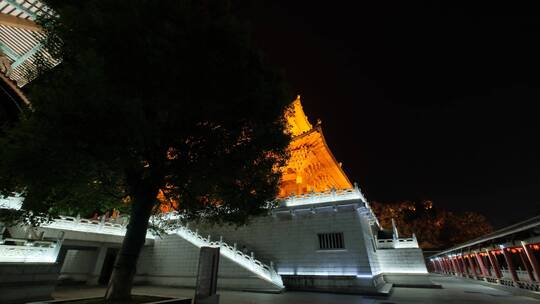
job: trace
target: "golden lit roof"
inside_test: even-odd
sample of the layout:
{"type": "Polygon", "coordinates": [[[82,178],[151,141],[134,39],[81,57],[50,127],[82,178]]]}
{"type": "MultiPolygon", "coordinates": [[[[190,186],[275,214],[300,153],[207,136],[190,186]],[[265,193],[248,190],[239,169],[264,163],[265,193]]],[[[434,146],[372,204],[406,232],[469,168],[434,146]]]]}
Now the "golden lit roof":
{"type": "Polygon", "coordinates": [[[317,192],[335,189],[345,189],[352,188],[352,184],[342,169],[341,164],[337,162],[325,141],[320,123],[313,127],[304,112],[301,104],[300,95],[294,100],[286,114],[286,118],[289,125],[288,129],[291,133],[293,138],[288,148],[291,156],[287,164],[282,170],[282,177],[279,196],[283,197],[308,193],[313,191],[317,192]]]}
{"type": "Polygon", "coordinates": [[[300,135],[311,130],[313,126],[309,123],[308,119],[303,110],[300,99],[300,95],[299,94],[290,106],[286,114],[285,114],[288,124],[288,129],[291,133],[293,137],[300,135]]]}

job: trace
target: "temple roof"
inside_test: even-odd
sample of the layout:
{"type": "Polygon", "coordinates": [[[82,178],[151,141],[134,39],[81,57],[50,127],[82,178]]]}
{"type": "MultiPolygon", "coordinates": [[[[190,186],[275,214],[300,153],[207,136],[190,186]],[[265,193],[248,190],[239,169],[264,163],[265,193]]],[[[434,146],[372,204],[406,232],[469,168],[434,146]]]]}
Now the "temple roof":
{"type": "Polygon", "coordinates": [[[35,68],[33,62],[38,54],[43,56],[49,60],[54,65],[58,64],[49,54],[43,50],[40,40],[44,38],[42,30],[34,21],[39,15],[46,14],[52,14],[52,11],[45,6],[39,0],[0,0],[0,71],[6,74],[7,77],[21,87],[31,81],[28,71],[32,71],[35,68]]]}
{"type": "Polygon", "coordinates": [[[313,191],[318,192],[334,189],[345,189],[352,188],[352,184],[333,155],[325,140],[320,123],[317,123],[313,128],[304,112],[301,103],[299,95],[285,115],[293,138],[288,148],[292,156],[282,171],[283,172],[279,197],[284,197],[308,193],[313,191]]]}
{"type": "Polygon", "coordinates": [[[313,129],[313,128],[303,110],[302,104],[301,103],[300,96],[299,94],[290,106],[286,114],[286,118],[288,123],[288,129],[291,133],[293,137],[298,136],[309,131],[313,129]]]}

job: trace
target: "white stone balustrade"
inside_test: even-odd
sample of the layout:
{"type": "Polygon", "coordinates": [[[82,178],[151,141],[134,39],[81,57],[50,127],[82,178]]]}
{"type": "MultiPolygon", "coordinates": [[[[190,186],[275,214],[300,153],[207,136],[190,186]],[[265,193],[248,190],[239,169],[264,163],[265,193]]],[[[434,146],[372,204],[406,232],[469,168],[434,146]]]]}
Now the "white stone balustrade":
{"type": "Polygon", "coordinates": [[[304,205],[321,203],[342,201],[351,200],[360,200],[363,202],[367,202],[364,196],[361,192],[357,186],[354,188],[348,189],[332,190],[321,192],[316,192],[308,193],[300,195],[290,196],[283,200],[282,205],[286,207],[291,207],[304,205]]]}
{"type": "Polygon", "coordinates": [[[0,234],[0,263],[55,263],[62,245],[64,233],[62,232],[57,240],[34,240],[10,238],[2,239],[0,234]]]}
{"type": "MultiPolygon", "coordinates": [[[[122,223],[106,221],[103,216],[100,220],[86,219],[77,217],[65,216],[61,216],[50,223],[41,225],[44,228],[51,228],[61,230],[85,232],[111,235],[124,236],[126,232],[127,218],[122,219],[122,223]]],[[[151,233],[147,233],[146,239],[147,238],[153,239],[154,237],[151,233]]]]}
{"type": "Polygon", "coordinates": [[[242,252],[236,248],[236,243],[232,246],[224,242],[221,237],[219,241],[212,241],[210,237],[205,238],[198,234],[198,232],[190,230],[188,227],[182,226],[175,231],[180,236],[198,247],[208,246],[211,247],[219,247],[222,255],[233,261],[234,261],[246,269],[254,273],[265,280],[274,284],[280,288],[284,288],[281,276],[275,271],[272,261],[269,266],[254,258],[253,252],[249,255],[242,252]]]}
{"type": "Polygon", "coordinates": [[[414,234],[412,238],[408,238],[386,239],[378,239],[377,242],[377,248],[380,249],[389,249],[410,248],[419,248],[417,240],[414,234]]]}
{"type": "Polygon", "coordinates": [[[24,198],[20,196],[16,196],[12,197],[0,197],[0,209],[13,209],[18,210],[21,208],[24,198]]]}

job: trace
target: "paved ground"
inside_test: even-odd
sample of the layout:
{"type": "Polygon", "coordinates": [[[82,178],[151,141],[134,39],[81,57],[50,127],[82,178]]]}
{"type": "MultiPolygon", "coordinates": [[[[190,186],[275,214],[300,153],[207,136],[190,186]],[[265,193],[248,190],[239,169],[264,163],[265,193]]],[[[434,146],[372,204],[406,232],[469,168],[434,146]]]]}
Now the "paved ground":
{"type": "MultiPolygon", "coordinates": [[[[221,304],[268,304],[272,303],[289,304],[414,304],[432,303],[451,304],[473,303],[500,304],[504,303],[521,304],[535,303],[540,304],[540,300],[522,296],[515,296],[508,292],[473,282],[451,277],[433,276],[434,283],[443,285],[443,289],[405,288],[394,288],[392,294],[388,297],[369,297],[356,295],[298,292],[288,292],[281,294],[274,294],[222,291],[217,292],[221,295],[221,304]]],[[[59,287],[53,295],[57,299],[63,299],[99,296],[104,294],[106,288],[74,286],[70,287],[59,287]]],[[[182,297],[190,298],[193,294],[193,290],[166,287],[144,286],[135,287],[135,293],[182,297]]]]}

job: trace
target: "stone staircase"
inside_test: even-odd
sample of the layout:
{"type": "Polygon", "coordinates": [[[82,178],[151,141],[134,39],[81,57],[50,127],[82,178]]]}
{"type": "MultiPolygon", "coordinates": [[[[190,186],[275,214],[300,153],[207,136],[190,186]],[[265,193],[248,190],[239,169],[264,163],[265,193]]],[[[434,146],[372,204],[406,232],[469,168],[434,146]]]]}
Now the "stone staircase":
{"type": "Polygon", "coordinates": [[[228,244],[221,238],[217,241],[212,241],[209,235],[206,239],[200,235],[197,230],[194,231],[185,226],[181,226],[174,232],[179,236],[198,247],[219,247],[221,255],[240,266],[244,269],[252,273],[261,279],[271,284],[273,288],[279,291],[283,290],[284,288],[283,282],[281,276],[275,271],[272,261],[269,266],[254,258],[253,252],[249,255],[244,253],[236,248],[236,244],[232,245],[228,244]]]}

